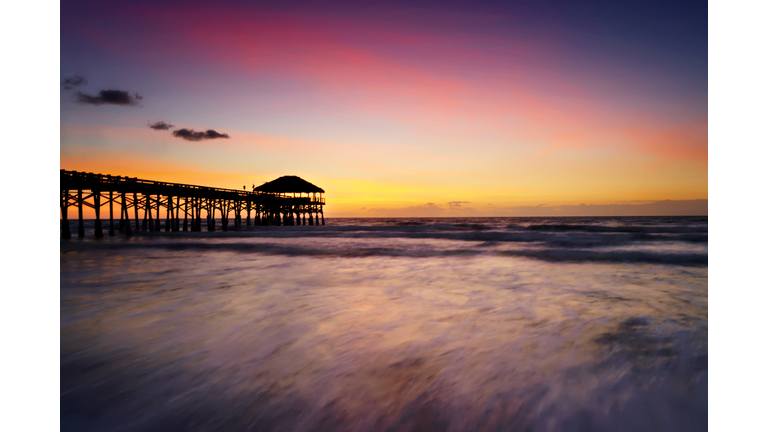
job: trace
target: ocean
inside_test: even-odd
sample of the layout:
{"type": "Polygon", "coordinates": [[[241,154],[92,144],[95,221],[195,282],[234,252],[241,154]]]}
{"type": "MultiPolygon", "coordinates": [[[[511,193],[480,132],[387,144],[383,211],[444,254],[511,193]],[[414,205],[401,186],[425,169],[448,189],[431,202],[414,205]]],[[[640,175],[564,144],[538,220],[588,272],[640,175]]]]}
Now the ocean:
{"type": "Polygon", "coordinates": [[[207,232],[135,232],[132,237],[93,238],[93,221],[86,221],[86,238],[77,239],[76,221],[70,221],[74,238],[60,242],[60,314],[61,430],[70,431],[705,431],[708,425],[708,217],[561,217],[557,218],[434,218],[326,219],[326,226],[242,226],[238,230],[207,232]]]}

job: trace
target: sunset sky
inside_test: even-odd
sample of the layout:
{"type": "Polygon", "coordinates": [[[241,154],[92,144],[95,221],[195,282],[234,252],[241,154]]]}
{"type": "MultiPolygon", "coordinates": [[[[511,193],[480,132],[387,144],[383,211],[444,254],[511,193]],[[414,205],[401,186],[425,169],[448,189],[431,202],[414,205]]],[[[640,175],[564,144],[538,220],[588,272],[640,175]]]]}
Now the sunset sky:
{"type": "Polygon", "coordinates": [[[518,208],[646,203],[708,198],[707,2],[483,2],[383,2],[378,6],[361,2],[148,2],[61,2],[61,81],[60,168],[237,189],[295,174],[327,190],[326,216],[512,216],[518,208]]]}

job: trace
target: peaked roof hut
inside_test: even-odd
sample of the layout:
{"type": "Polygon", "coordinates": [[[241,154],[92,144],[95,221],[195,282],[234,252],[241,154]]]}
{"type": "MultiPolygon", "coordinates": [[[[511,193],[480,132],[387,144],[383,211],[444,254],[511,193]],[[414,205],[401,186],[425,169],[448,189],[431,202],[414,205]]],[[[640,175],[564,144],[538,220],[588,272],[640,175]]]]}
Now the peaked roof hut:
{"type": "Polygon", "coordinates": [[[325,190],[297,176],[283,176],[253,189],[254,191],[273,197],[265,200],[264,217],[267,224],[281,224],[281,217],[283,225],[325,225],[323,213],[323,208],[325,201],[322,195],[325,190]]]}
{"type": "Polygon", "coordinates": [[[284,176],[254,188],[254,191],[270,193],[292,193],[296,192],[303,193],[324,193],[323,189],[297,176],[284,176]]]}

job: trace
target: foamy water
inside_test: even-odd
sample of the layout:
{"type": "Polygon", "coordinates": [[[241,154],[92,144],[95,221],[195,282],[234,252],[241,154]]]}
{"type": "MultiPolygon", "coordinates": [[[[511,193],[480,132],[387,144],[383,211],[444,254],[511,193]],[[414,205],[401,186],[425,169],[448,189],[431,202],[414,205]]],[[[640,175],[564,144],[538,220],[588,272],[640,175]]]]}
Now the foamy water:
{"type": "Polygon", "coordinates": [[[141,234],[95,240],[86,227],[87,238],[61,241],[61,429],[83,431],[126,430],[332,430],[355,431],[384,430],[529,430],[533,431],[700,430],[707,429],[707,218],[485,218],[481,219],[435,219],[328,220],[325,227],[244,227],[238,232],[141,234]]]}

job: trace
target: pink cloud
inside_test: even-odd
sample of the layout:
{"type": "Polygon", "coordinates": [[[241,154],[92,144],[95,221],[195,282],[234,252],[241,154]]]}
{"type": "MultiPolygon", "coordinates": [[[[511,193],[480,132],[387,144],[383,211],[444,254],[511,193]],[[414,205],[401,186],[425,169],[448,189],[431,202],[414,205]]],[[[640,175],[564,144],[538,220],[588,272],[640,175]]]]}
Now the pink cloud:
{"type": "Polygon", "coordinates": [[[226,8],[197,7],[183,11],[157,9],[122,11],[140,31],[106,29],[83,23],[84,31],[109,49],[163,71],[178,71],[184,64],[210,67],[228,73],[250,76],[270,75],[300,81],[316,91],[319,97],[355,110],[424,129],[456,130],[499,133],[513,140],[523,138],[552,146],[591,147],[610,147],[652,154],[660,158],[706,161],[706,128],[683,126],[643,109],[618,111],[590,92],[588,84],[553,66],[557,51],[545,40],[535,43],[487,37],[473,39],[426,29],[422,32],[385,23],[304,15],[261,13],[226,8]]]}

